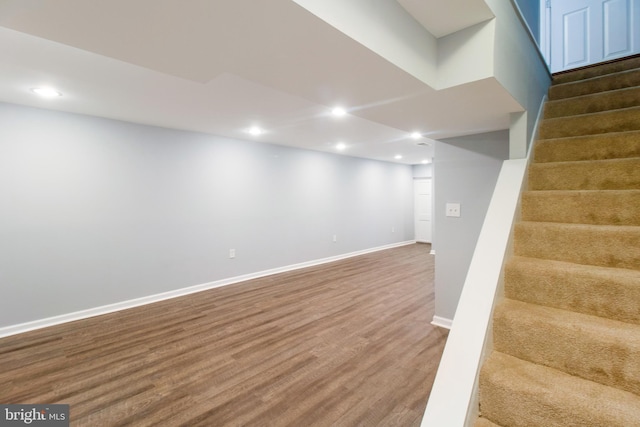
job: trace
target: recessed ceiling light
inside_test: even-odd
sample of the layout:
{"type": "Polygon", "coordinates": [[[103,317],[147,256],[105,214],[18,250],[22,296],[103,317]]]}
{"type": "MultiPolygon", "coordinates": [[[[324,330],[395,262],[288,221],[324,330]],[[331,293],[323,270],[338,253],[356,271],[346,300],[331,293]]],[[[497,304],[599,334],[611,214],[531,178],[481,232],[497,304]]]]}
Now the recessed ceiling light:
{"type": "Polygon", "coordinates": [[[340,117],[346,115],[346,111],[344,108],[340,107],[334,107],[331,112],[333,116],[340,117]]]}
{"type": "Polygon", "coordinates": [[[425,159],[420,162],[423,164],[428,164],[429,162],[429,160],[427,159],[425,159]]]}
{"type": "Polygon", "coordinates": [[[53,98],[62,96],[62,93],[52,88],[48,87],[36,87],[31,89],[32,92],[43,97],[48,98],[53,98]]]}
{"type": "Polygon", "coordinates": [[[249,134],[256,136],[261,135],[263,132],[264,131],[260,128],[256,126],[252,126],[248,131],[249,134]]]}
{"type": "Polygon", "coordinates": [[[342,151],[346,149],[346,144],[345,144],[341,142],[337,144],[336,147],[337,150],[342,151]]]}
{"type": "Polygon", "coordinates": [[[411,133],[411,138],[416,139],[418,139],[422,137],[422,134],[418,132],[415,132],[411,133]]]}
{"type": "Polygon", "coordinates": [[[403,156],[399,154],[397,156],[396,154],[394,158],[397,160],[399,160],[403,158],[403,156]]]}

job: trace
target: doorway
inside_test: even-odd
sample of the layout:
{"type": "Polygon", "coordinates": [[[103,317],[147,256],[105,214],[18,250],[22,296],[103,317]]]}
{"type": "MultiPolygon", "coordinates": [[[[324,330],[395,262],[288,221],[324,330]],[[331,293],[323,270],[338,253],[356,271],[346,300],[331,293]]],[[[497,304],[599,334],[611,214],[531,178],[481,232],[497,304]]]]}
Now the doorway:
{"type": "Polygon", "coordinates": [[[415,231],[415,241],[423,243],[432,243],[432,182],[431,178],[414,179],[414,219],[415,223],[414,227],[415,231]]]}

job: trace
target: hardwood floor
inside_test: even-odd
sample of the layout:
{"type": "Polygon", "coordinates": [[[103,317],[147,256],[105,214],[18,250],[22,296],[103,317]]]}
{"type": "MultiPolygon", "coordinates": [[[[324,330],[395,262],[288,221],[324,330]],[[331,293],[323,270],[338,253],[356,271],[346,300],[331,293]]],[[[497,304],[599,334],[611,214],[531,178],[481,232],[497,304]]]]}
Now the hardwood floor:
{"type": "Polygon", "coordinates": [[[233,426],[417,426],[420,422],[448,332],[430,325],[434,307],[433,282],[433,256],[429,255],[430,244],[415,244],[216,289],[111,314],[0,339],[0,403],[70,403],[72,425],[85,426],[146,425],[233,426]]]}

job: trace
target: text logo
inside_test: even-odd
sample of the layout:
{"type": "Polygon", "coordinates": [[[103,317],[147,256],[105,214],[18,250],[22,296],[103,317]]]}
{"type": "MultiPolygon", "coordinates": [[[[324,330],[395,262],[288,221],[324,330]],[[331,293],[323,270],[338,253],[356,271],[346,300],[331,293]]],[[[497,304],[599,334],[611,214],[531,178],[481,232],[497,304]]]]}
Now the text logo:
{"type": "Polygon", "coordinates": [[[23,426],[52,427],[69,427],[69,405],[59,404],[44,405],[18,404],[0,404],[0,427],[23,426]]]}

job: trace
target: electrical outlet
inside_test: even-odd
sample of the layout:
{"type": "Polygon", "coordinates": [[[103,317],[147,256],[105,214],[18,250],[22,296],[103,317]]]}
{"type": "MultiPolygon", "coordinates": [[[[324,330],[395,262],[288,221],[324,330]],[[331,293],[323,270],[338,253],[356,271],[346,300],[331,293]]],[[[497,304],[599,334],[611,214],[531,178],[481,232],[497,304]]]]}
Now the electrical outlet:
{"type": "Polygon", "coordinates": [[[337,242],[337,236],[335,233],[333,236],[333,242],[337,242]]]}
{"type": "Polygon", "coordinates": [[[394,233],[395,231],[395,227],[392,226],[391,228],[391,232],[394,233]]]}
{"type": "Polygon", "coordinates": [[[229,252],[229,258],[235,258],[236,254],[235,249],[230,249],[229,252]]]}
{"type": "Polygon", "coordinates": [[[461,212],[460,203],[446,203],[446,216],[449,217],[460,217],[461,215],[460,210],[461,212]]]}

